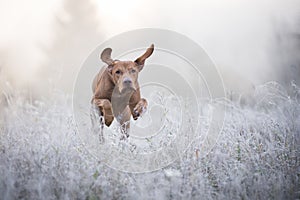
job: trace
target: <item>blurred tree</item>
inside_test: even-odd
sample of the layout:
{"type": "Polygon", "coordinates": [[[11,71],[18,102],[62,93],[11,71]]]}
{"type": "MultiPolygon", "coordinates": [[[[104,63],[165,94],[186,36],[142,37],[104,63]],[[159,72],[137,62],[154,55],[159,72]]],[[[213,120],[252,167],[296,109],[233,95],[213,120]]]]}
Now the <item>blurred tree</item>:
{"type": "Polygon", "coordinates": [[[99,23],[96,6],[89,0],[65,0],[62,11],[57,15],[54,27],[54,39],[52,45],[45,49],[47,58],[46,57],[46,62],[40,71],[41,77],[48,82],[49,86],[55,87],[61,89],[66,92],[71,92],[72,90],[73,83],[80,68],[80,66],[88,55],[88,53],[96,47],[96,45],[100,43],[102,38],[103,38],[101,33],[99,33],[99,23]]]}
{"type": "Polygon", "coordinates": [[[279,21],[276,25],[274,29],[275,35],[275,42],[273,42],[272,50],[278,55],[276,58],[271,58],[274,68],[279,76],[278,81],[282,84],[289,89],[292,82],[299,86],[300,86],[300,27],[300,22],[299,24],[300,15],[298,18],[298,22],[294,24],[290,24],[284,21],[279,21]]]}

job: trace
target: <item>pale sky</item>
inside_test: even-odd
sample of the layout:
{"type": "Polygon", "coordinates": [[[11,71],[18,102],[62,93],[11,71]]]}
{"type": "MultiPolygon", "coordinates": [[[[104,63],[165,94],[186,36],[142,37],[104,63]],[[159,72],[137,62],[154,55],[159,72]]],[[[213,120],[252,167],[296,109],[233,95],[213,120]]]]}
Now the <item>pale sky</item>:
{"type": "MultiPolygon", "coordinates": [[[[270,52],[274,44],[276,37],[274,33],[274,23],[284,23],[284,31],[297,31],[296,17],[300,14],[300,4],[298,0],[276,1],[255,0],[251,1],[241,0],[229,0],[225,1],[215,0],[194,0],[182,1],[176,0],[172,1],[150,0],[145,1],[131,0],[127,1],[107,0],[93,0],[97,8],[100,27],[95,27],[95,29],[102,32],[106,38],[129,30],[148,27],[170,29],[186,35],[200,44],[215,62],[221,70],[228,70],[241,75],[253,82],[263,81],[272,73],[273,56],[270,52]]],[[[53,24],[56,15],[62,12],[62,1],[56,0],[29,0],[25,1],[19,0],[0,0],[0,23],[1,27],[0,38],[0,51],[2,55],[0,64],[8,61],[3,61],[3,57],[9,61],[10,67],[8,71],[20,81],[26,81],[34,78],[36,70],[43,59],[43,55],[40,51],[40,46],[51,44],[53,33],[53,24]]]]}
{"type": "Polygon", "coordinates": [[[9,76],[13,75],[17,76],[20,82],[34,78],[34,72],[38,66],[42,56],[38,47],[39,45],[48,43],[51,39],[51,25],[55,12],[57,12],[59,8],[59,1],[48,1],[30,0],[26,1],[18,0],[0,0],[0,23],[1,27],[0,38],[0,50],[2,55],[0,58],[0,63],[9,62],[10,69],[5,71],[9,71],[9,76]]]}

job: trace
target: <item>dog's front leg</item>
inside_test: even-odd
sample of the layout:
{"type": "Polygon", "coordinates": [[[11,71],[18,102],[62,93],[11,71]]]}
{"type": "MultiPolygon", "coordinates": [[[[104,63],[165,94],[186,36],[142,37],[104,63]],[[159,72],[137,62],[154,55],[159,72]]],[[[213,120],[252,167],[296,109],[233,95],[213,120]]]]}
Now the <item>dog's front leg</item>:
{"type": "Polygon", "coordinates": [[[147,103],[146,99],[142,98],[137,102],[137,104],[131,107],[131,113],[133,117],[134,120],[138,120],[136,119],[143,114],[145,111],[146,113],[148,103],[147,103]]]}
{"type": "Polygon", "coordinates": [[[107,99],[94,99],[93,102],[95,105],[99,107],[102,117],[103,116],[105,124],[109,127],[114,119],[112,108],[111,102],[107,99]]]}

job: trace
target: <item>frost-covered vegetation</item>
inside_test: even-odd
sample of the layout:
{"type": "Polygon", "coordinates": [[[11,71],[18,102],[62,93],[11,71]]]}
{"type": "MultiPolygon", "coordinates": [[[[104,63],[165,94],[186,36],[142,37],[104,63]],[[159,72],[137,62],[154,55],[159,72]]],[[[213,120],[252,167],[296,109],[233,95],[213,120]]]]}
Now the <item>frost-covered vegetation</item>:
{"type": "Polygon", "coordinates": [[[110,168],[90,155],[78,140],[71,107],[71,99],[56,90],[51,98],[39,100],[33,100],[22,98],[23,94],[5,94],[6,105],[1,111],[2,118],[0,140],[0,199],[150,199],[295,199],[300,198],[300,104],[300,90],[295,84],[286,90],[275,83],[269,83],[256,88],[254,95],[245,98],[252,103],[245,103],[241,105],[240,101],[221,100],[217,102],[225,105],[227,109],[224,126],[217,143],[209,154],[202,154],[200,145],[197,140],[192,144],[181,159],[163,169],[149,173],[136,174],[120,172],[110,168]]]}

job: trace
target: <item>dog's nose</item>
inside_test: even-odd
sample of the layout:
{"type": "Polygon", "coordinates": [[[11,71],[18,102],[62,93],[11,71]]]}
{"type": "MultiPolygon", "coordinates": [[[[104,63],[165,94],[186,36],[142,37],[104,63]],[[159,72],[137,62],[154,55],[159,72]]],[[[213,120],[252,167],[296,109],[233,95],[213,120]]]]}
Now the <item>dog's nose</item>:
{"type": "Polygon", "coordinates": [[[123,84],[124,84],[128,85],[132,83],[132,80],[131,79],[126,77],[125,79],[124,77],[123,84]]]}

